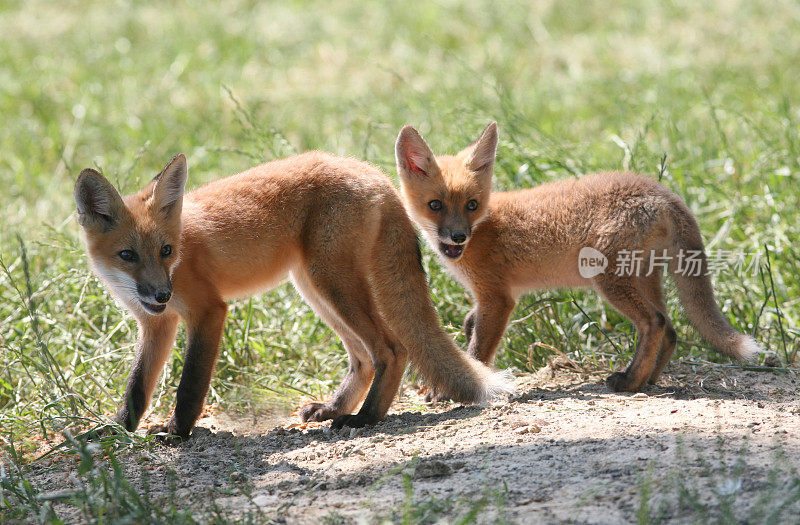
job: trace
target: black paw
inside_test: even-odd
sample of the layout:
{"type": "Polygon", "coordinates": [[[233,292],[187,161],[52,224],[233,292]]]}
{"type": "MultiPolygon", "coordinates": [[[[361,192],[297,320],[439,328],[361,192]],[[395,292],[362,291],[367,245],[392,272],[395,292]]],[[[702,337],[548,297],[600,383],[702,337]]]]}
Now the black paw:
{"type": "Polygon", "coordinates": [[[86,432],[78,437],[82,437],[89,441],[100,441],[106,438],[110,438],[118,436],[125,436],[127,433],[121,426],[112,424],[106,424],[95,429],[86,432]]]}
{"type": "Polygon", "coordinates": [[[129,432],[134,432],[137,428],[140,421],[140,417],[133,417],[128,410],[119,409],[121,410],[115,415],[114,420],[119,426],[125,429],[129,432]]]}
{"type": "Polygon", "coordinates": [[[629,378],[625,372],[615,372],[606,379],[606,384],[612,391],[617,392],[635,391],[639,389],[633,387],[629,378]]]}
{"type": "Polygon", "coordinates": [[[303,406],[300,412],[300,416],[303,422],[312,421],[320,422],[335,418],[338,416],[339,412],[327,403],[320,403],[314,402],[303,406]]]}
{"type": "Polygon", "coordinates": [[[353,428],[361,428],[365,426],[374,424],[378,421],[374,418],[358,414],[352,415],[348,414],[335,418],[330,428],[338,430],[346,426],[353,428]]]}
{"type": "Polygon", "coordinates": [[[428,403],[432,403],[447,402],[452,400],[443,393],[439,392],[435,389],[431,389],[425,396],[424,400],[428,403]]]}
{"type": "Polygon", "coordinates": [[[147,430],[147,435],[154,435],[158,441],[168,445],[177,445],[189,438],[191,431],[181,431],[171,422],[164,425],[154,425],[147,430]]]}

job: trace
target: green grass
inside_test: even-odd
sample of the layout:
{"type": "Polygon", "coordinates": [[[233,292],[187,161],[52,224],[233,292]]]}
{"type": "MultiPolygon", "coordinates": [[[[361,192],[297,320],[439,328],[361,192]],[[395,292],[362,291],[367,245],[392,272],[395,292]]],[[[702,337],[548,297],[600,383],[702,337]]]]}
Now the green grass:
{"type": "MultiPolygon", "coordinates": [[[[787,362],[799,349],[800,285],[796,240],[800,234],[800,75],[798,71],[800,6],[795,2],[630,1],[605,4],[568,1],[537,5],[500,1],[414,3],[187,1],[164,7],[160,2],[8,1],[0,5],[0,428],[6,444],[13,438],[21,453],[31,452],[35,433],[51,437],[70,425],[97,422],[119,402],[131,357],[136,327],[89,272],[73,213],[72,185],[82,167],[98,167],[125,191],[135,191],[178,151],[189,155],[191,187],[264,161],[311,148],[365,158],[394,175],[393,140],[403,123],[416,124],[437,152],[454,152],[472,140],[489,120],[498,119],[501,131],[496,186],[505,190],[602,169],[636,169],[657,177],[687,200],[712,248],[770,256],[761,273],[726,271],[715,280],[719,299],[728,318],[787,362]]],[[[242,408],[297,403],[302,396],[328,393],[345,371],[345,355],[336,338],[287,285],[274,292],[233,304],[209,401],[242,408]]],[[[541,340],[578,359],[614,366],[625,363],[635,342],[631,325],[591,293],[555,291],[525,297],[505,340],[498,366],[530,369],[541,365],[549,352],[532,344],[541,340]]],[[[426,251],[433,296],[445,323],[455,335],[469,306],[469,297],[426,251]]],[[[678,355],[717,360],[682,319],[673,295],[669,301],[679,332],[678,355]]],[[[181,334],[154,407],[163,414],[172,406],[184,339],[181,334]]]]}
{"type": "Polygon", "coordinates": [[[401,473],[401,477],[404,494],[404,499],[400,505],[393,509],[386,515],[373,517],[373,521],[381,523],[395,523],[405,525],[440,523],[443,519],[448,523],[463,525],[476,523],[478,516],[487,509],[491,509],[495,515],[491,518],[492,523],[501,524],[510,523],[503,514],[505,502],[505,493],[501,491],[486,489],[481,494],[469,493],[459,498],[438,498],[434,496],[420,497],[415,497],[413,487],[413,476],[408,473],[401,473]]]}
{"type": "Polygon", "coordinates": [[[725,454],[725,437],[720,434],[717,438],[717,447],[687,443],[679,436],[676,458],[679,465],[656,477],[651,466],[639,486],[639,498],[636,521],[641,524],[658,524],[671,521],[720,524],[759,523],[775,524],[796,521],[797,504],[800,499],[800,476],[780,441],[776,440],[772,447],[773,460],[763,464],[748,462],[749,449],[746,441],[733,458],[725,454]],[[749,494],[756,494],[757,498],[746,503],[741,501],[749,494]]]}

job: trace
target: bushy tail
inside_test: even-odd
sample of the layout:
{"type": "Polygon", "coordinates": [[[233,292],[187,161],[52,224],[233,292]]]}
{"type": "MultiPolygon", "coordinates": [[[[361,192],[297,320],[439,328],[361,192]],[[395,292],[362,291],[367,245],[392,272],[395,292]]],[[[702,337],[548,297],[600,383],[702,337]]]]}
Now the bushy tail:
{"type": "Polygon", "coordinates": [[[377,305],[385,321],[409,353],[411,363],[421,375],[427,384],[454,401],[465,403],[479,403],[513,391],[509,384],[507,374],[491,370],[459,348],[441,326],[439,319],[430,299],[425,273],[422,267],[418,243],[409,219],[403,211],[403,217],[384,217],[373,259],[371,281],[377,305]]]}
{"type": "Polygon", "coordinates": [[[735,330],[722,315],[715,300],[710,278],[707,274],[708,264],[699,228],[695,220],[683,202],[677,200],[673,204],[672,217],[676,229],[673,235],[673,243],[671,248],[672,272],[676,282],[680,300],[689,319],[700,333],[717,351],[736,359],[749,360],[764,351],[754,339],[735,330]],[[688,261],[691,256],[699,262],[695,264],[688,261]],[[683,267],[678,267],[678,261],[683,261],[683,267]]]}

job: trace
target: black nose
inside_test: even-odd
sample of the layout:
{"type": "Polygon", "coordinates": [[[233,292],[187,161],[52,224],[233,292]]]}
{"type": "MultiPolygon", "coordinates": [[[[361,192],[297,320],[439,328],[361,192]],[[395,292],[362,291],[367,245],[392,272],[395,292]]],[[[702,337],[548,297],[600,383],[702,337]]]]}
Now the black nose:
{"type": "Polygon", "coordinates": [[[155,298],[159,303],[163,304],[168,302],[171,296],[171,292],[168,290],[164,290],[160,291],[155,294],[155,298]]]}
{"type": "Polygon", "coordinates": [[[460,233],[452,233],[451,236],[452,241],[458,244],[465,242],[467,237],[465,233],[458,232],[460,233]]]}

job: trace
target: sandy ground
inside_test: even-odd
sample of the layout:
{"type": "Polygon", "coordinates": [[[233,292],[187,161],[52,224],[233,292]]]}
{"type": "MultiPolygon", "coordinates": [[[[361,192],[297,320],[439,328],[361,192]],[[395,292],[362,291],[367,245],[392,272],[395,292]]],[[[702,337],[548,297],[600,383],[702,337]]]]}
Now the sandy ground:
{"type": "MultiPolygon", "coordinates": [[[[263,419],[212,413],[200,421],[190,441],[177,446],[158,445],[149,450],[131,452],[124,460],[129,476],[136,481],[146,469],[152,494],[175,500],[181,507],[200,508],[212,501],[225,513],[256,513],[257,520],[293,523],[377,522],[382,518],[399,519],[404,510],[447,523],[480,506],[478,521],[612,523],[633,522],[643,513],[672,522],[705,521],[697,508],[710,508],[714,517],[730,511],[736,520],[750,520],[781,505],[794,490],[800,497],[800,486],[791,486],[800,465],[800,408],[797,373],[748,370],[725,365],[673,364],[661,384],[638,394],[611,394],[598,375],[576,371],[561,359],[536,373],[516,378],[517,395],[487,406],[425,405],[413,389],[407,389],[386,420],[372,428],[331,432],[327,424],[315,428],[300,424],[296,414],[263,419]],[[167,492],[170,469],[177,473],[172,497],[167,492]]],[[[64,490],[65,474],[50,466],[38,476],[54,490],[64,490]]],[[[789,502],[789,515],[800,516],[800,502],[789,502]]]]}

